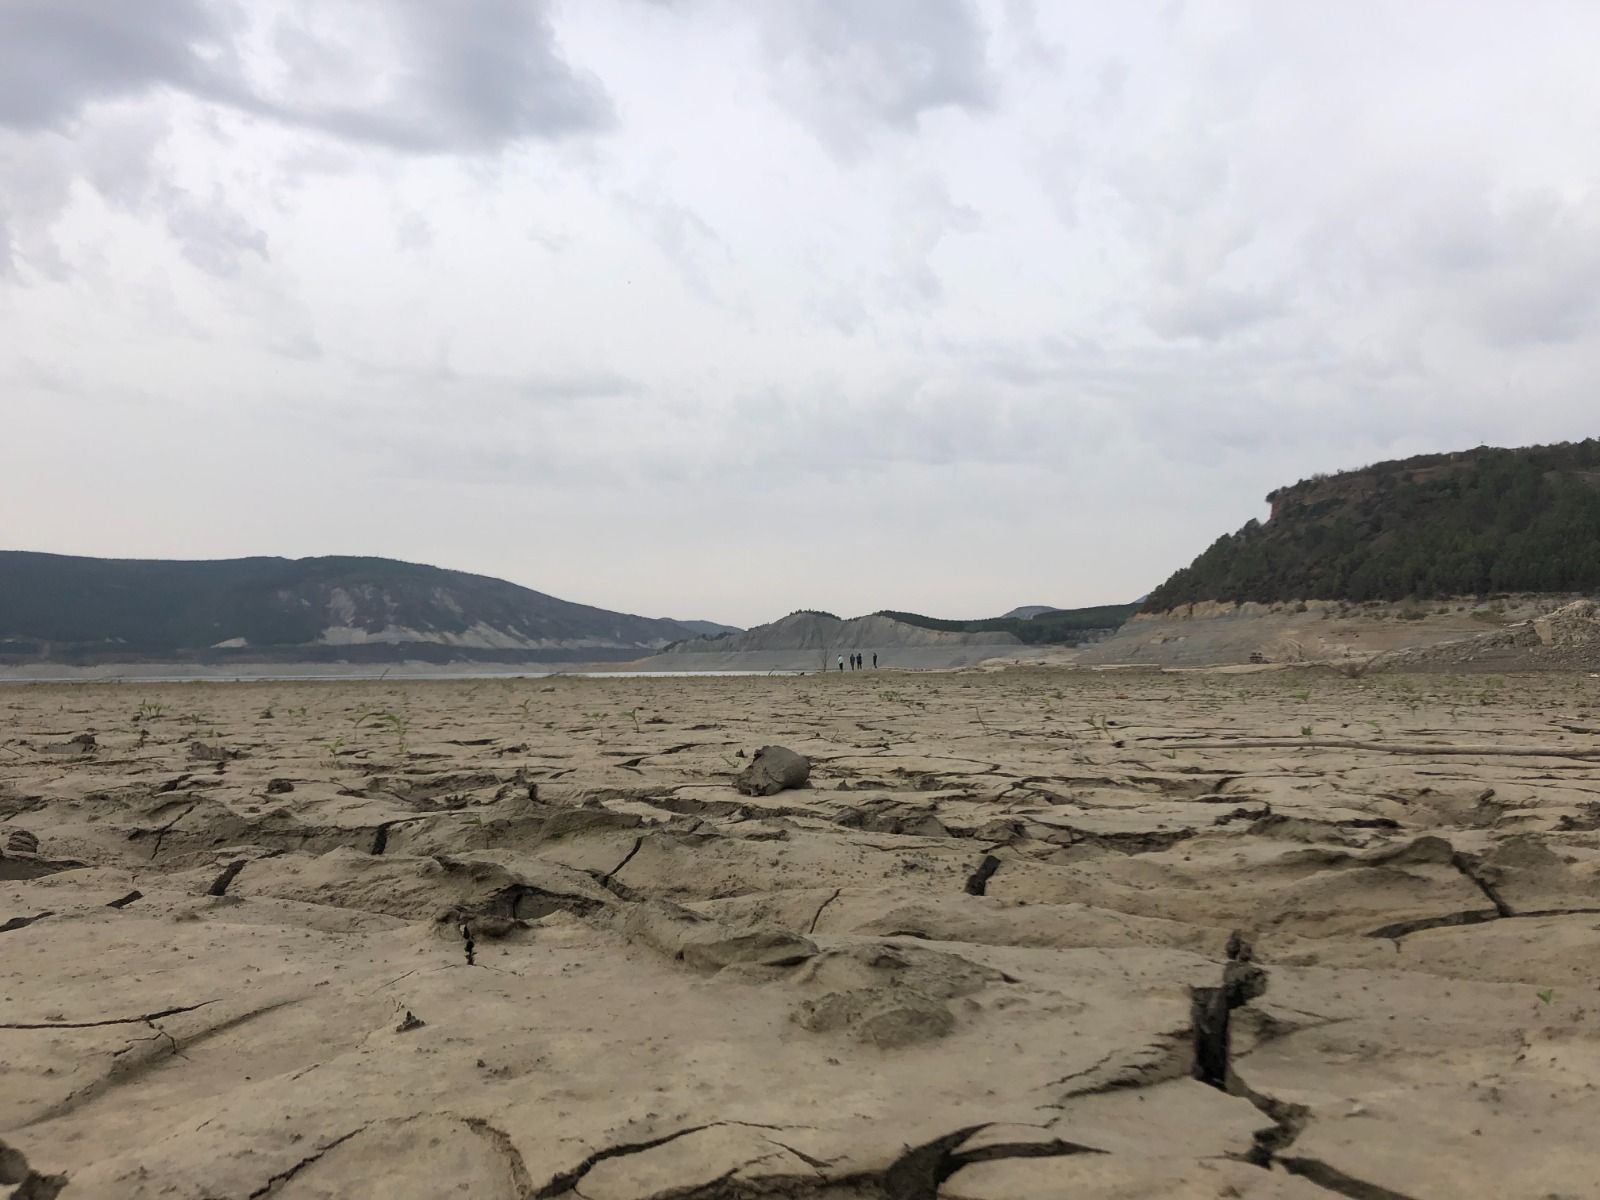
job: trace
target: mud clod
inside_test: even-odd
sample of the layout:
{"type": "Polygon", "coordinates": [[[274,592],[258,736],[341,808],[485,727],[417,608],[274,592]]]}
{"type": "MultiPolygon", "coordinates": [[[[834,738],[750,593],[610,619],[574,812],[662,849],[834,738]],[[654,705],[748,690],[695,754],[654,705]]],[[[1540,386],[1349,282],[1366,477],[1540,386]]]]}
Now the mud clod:
{"type": "Polygon", "coordinates": [[[735,776],[734,785],[741,793],[752,796],[769,796],[785,790],[804,787],[809,779],[811,768],[810,760],[782,746],[768,745],[760,748],[748,766],[735,776]]]}

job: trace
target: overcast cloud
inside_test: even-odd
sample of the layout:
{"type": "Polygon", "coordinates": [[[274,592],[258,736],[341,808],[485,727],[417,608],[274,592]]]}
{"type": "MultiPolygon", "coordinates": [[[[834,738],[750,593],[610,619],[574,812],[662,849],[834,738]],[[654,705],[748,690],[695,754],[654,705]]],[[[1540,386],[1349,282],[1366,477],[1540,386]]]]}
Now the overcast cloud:
{"type": "Polygon", "coordinates": [[[495,574],[575,600],[642,613],[757,623],[804,605],[851,615],[884,607],[977,617],[1025,603],[1086,604],[1132,599],[1264,507],[1266,491],[1309,474],[1430,450],[1573,439],[1600,432],[1600,7],[1582,3],[1421,0],[1336,4],[911,0],[566,0],[361,0],[0,0],[0,546],[161,558],[368,552],[495,574]]]}

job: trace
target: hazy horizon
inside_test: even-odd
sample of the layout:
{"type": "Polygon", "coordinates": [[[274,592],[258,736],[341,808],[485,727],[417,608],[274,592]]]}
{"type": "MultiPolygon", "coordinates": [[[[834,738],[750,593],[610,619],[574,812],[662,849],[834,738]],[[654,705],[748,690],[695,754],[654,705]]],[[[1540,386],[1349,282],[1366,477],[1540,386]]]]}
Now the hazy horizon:
{"type": "Polygon", "coordinates": [[[1423,452],[1573,440],[1596,433],[1592,387],[1600,357],[1600,87],[1591,64],[1600,8],[1561,3],[1045,5],[1022,0],[799,0],[755,6],[720,0],[566,2],[367,0],[335,8],[302,0],[8,0],[0,25],[0,393],[6,397],[0,473],[6,548],[132,559],[369,554],[490,575],[603,609],[750,626],[808,606],[853,616],[887,607],[974,618],[1037,602],[1072,607],[1131,601],[1265,507],[1266,492],[1305,477],[1423,452]]]}
{"type": "MultiPolygon", "coordinates": [[[[381,556],[332,552],[327,554],[311,555],[222,556],[200,560],[176,560],[135,556],[97,555],[67,556],[142,562],[204,561],[236,561],[243,558],[260,557],[274,557],[292,561],[309,558],[368,558],[381,556]]],[[[649,618],[662,618],[683,621],[706,621],[730,625],[735,623],[690,614],[647,612],[614,607],[611,611],[649,618]]],[[[903,605],[880,604],[876,608],[860,612],[834,614],[844,619],[873,615],[880,611],[921,612],[903,605]]],[[[814,606],[801,605],[738,626],[745,629],[760,624],[765,624],[814,606]]],[[[921,614],[954,619],[983,619],[1002,616],[1003,612],[958,614],[928,613],[921,614]]],[[[27,547],[0,546],[0,553],[10,552],[56,554],[60,552],[27,547]]],[[[461,571],[447,563],[409,560],[385,559],[448,570],[461,571]]],[[[580,596],[555,596],[560,600],[581,604],[589,604],[580,596]]],[[[1119,605],[1137,602],[1142,596],[1116,601],[1107,601],[1106,605],[1119,605]]],[[[511,579],[504,580],[542,592],[535,584],[511,579]]],[[[1010,606],[1006,611],[1027,606],[1035,602],[1023,601],[1010,606]]],[[[1098,604],[1072,607],[1099,607],[1098,604]]],[[[481,575],[481,572],[466,572],[481,575]]]]}

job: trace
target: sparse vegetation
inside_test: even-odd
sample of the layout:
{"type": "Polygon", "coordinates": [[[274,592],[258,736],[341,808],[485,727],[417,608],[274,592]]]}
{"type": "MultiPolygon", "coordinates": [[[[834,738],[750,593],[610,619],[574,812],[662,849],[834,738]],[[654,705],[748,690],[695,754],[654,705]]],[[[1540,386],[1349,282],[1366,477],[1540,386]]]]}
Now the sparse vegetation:
{"type": "Polygon", "coordinates": [[[408,722],[404,716],[392,710],[370,710],[357,717],[354,723],[357,730],[369,724],[386,725],[395,735],[397,751],[402,758],[407,756],[407,740],[408,722]]]}
{"type": "Polygon", "coordinates": [[[989,632],[1008,633],[1029,644],[1077,644],[1096,632],[1115,631],[1139,608],[1136,603],[1047,612],[1031,618],[998,618],[967,620],[951,620],[894,610],[881,610],[875,614],[922,628],[945,632],[989,632]]]}

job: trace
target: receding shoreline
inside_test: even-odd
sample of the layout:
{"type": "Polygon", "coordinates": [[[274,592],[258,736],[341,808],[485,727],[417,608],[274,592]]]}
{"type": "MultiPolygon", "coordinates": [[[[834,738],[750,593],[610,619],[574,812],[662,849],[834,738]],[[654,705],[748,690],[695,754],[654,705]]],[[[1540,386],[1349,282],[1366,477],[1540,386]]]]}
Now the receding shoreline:
{"type": "MultiPolygon", "coordinates": [[[[604,676],[698,675],[837,672],[837,657],[847,651],[784,650],[707,654],[666,653],[633,660],[562,663],[501,663],[470,661],[439,663],[411,660],[387,664],[326,662],[274,662],[214,664],[163,662],[75,665],[49,662],[0,666],[0,682],[116,682],[388,680],[539,678],[576,674],[604,676]]],[[[878,670],[950,670],[994,662],[1061,664],[1070,661],[1074,651],[1064,647],[1010,644],[899,647],[879,651],[878,670]]],[[[867,670],[871,671],[871,648],[865,649],[867,670]]]]}

